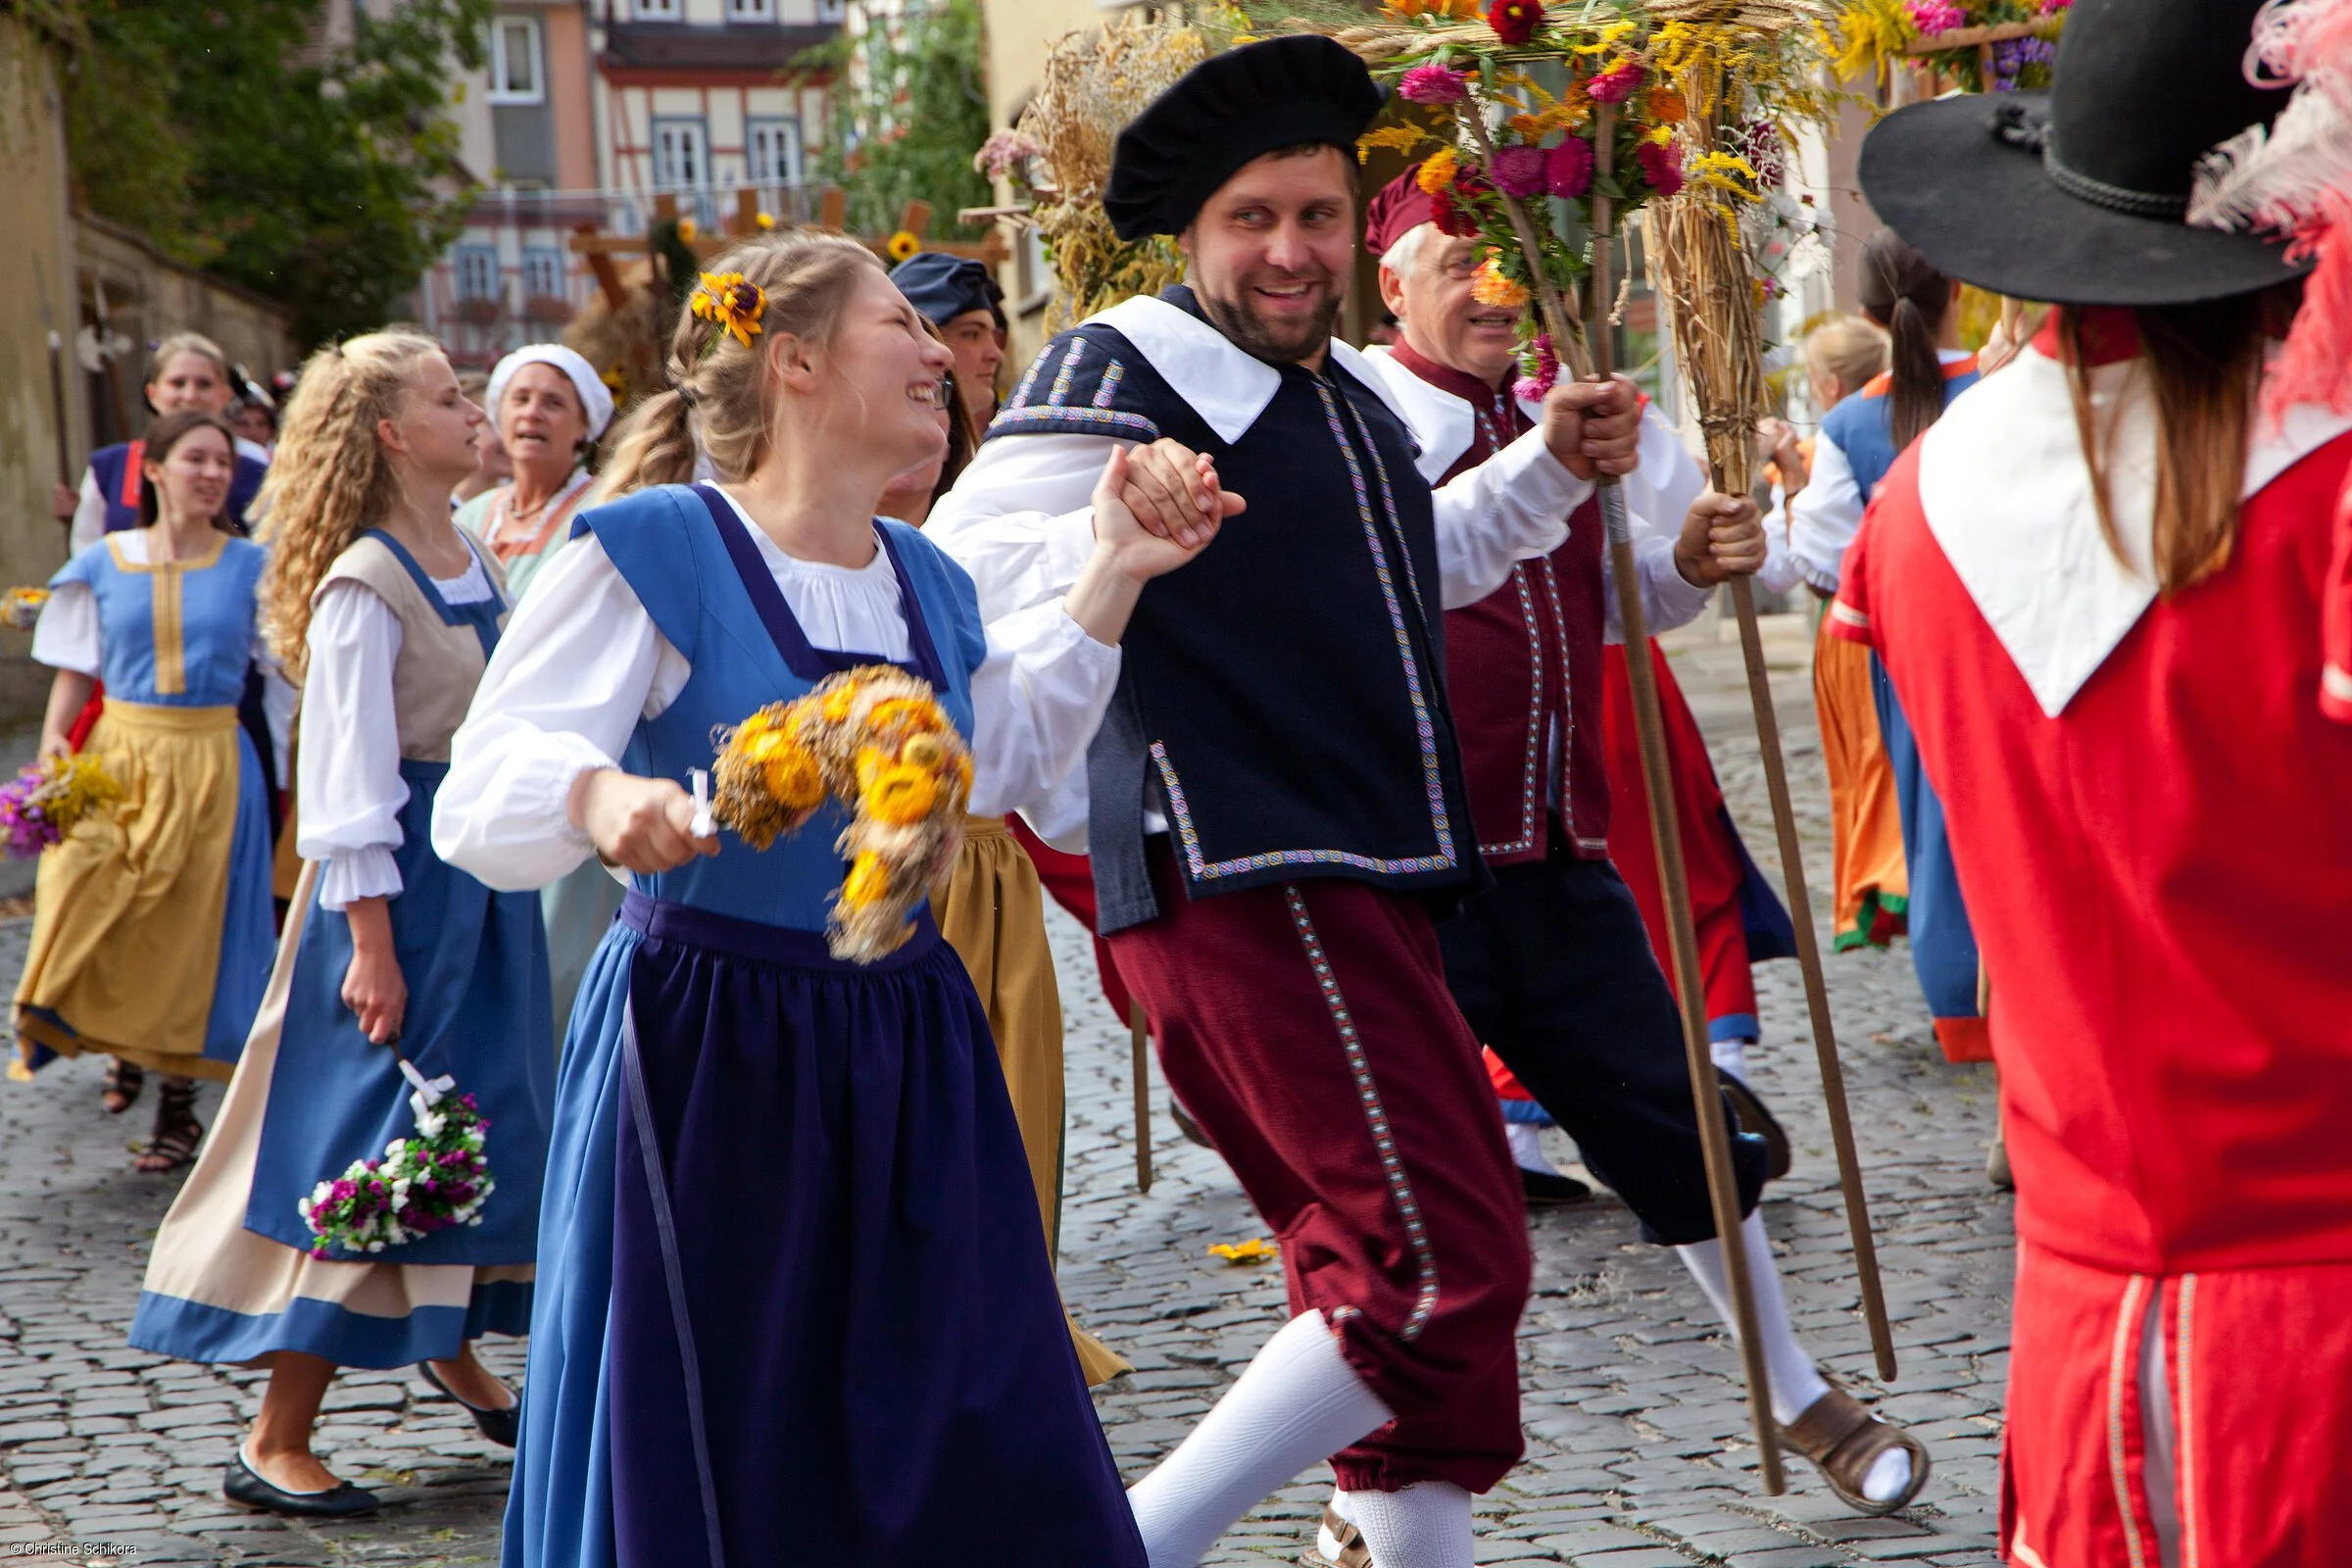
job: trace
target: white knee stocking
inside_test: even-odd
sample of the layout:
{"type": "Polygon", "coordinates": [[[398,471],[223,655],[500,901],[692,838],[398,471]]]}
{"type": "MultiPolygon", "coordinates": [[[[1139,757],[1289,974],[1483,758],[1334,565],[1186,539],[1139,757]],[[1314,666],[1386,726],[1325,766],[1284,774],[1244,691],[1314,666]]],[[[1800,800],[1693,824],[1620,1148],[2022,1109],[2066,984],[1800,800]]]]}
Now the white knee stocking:
{"type": "Polygon", "coordinates": [[[1375,1568],[1474,1568],[1471,1494],[1456,1485],[1435,1481],[1411,1484],[1396,1492],[1335,1492],[1332,1509],[1361,1532],[1375,1568]]]}
{"type": "MultiPolygon", "coordinates": [[[[1829,1389],[1827,1382],[1793,1337],[1777,1267],[1760,1214],[1751,1213],[1741,1227],[1746,1261],[1768,1378],[1773,1418],[1783,1426],[1794,1420],[1829,1389]]],[[[1731,1291],[1719,1240],[1711,1239],[1676,1249],[1725,1323],[1735,1328],[1731,1291]]],[[[1910,1480],[1910,1455],[1895,1449],[1880,1456],[1865,1479],[1863,1494],[1878,1501],[1898,1495],[1910,1480]]]]}
{"type": "Polygon", "coordinates": [[[1244,1374],[1175,1450],[1127,1494],[1152,1568],[1192,1568],[1235,1521],[1303,1470],[1385,1425],[1394,1415],[1346,1360],[1321,1314],[1311,1310],[1293,1319],[1262,1348],[1244,1374]]]}

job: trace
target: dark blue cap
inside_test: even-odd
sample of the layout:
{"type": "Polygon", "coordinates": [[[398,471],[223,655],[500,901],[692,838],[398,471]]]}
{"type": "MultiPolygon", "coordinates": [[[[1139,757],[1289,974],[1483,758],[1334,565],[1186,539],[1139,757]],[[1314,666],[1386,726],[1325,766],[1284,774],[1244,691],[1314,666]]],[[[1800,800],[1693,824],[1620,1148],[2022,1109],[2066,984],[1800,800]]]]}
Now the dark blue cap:
{"type": "Polygon", "coordinates": [[[983,263],[940,252],[923,251],[893,268],[889,276],[916,309],[937,327],[944,328],[956,317],[973,310],[989,310],[1001,330],[1007,322],[1002,306],[1003,292],[983,263]]]}

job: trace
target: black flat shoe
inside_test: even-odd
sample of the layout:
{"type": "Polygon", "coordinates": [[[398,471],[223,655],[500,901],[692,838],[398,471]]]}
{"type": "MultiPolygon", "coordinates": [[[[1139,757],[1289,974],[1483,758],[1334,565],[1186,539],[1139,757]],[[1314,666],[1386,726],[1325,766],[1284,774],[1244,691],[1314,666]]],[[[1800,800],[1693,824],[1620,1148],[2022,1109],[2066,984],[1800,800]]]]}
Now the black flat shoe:
{"type": "Polygon", "coordinates": [[[1523,1166],[1517,1167],[1526,1202],[1531,1205],[1552,1206],[1589,1201],[1592,1196],[1592,1189],[1583,1182],[1560,1173],[1536,1170],[1523,1166]]]}
{"type": "Polygon", "coordinates": [[[1792,1164],[1791,1148],[1786,1132],[1754,1091],[1736,1075],[1719,1069],[1717,1075],[1720,1088],[1731,1103],[1740,1131],[1762,1137],[1767,1149],[1767,1180],[1781,1180],[1788,1174],[1792,1164]]]}
{"type": "Polygon", "coordinates": [[[419,1375],[440,1395],[460,1404],[471,1415],[480,1434],[494,1444],[511,1448],[516,1447],[519,1434],[519,1398],[504,1408],[487,1408],[474,1405],[455,1394],[436,1372],[430,1361],[416,1363],[419,1375]]]}
{"type": "Polygon", "coordinates": [[[375,1494],[345,1482],[323,1492],[289,1492],[266,1480],[245,1461],[241,1448],[224,1469],[222,1492],[225,1498],[246,1507],[281,1515],[314,1518],[339,1518],[373,1512],[379,1505],[375,1494]]]}
{"type": "Polygon", "coordinates": [[[1199,1147],[1214,1152],[1215,1147],[1203,1131],[1184,1109],[1181,1105],[1171,1102],[1170,1108],[1173,1119],[1181,1135],[1188,1141],[1199,1147]]]}

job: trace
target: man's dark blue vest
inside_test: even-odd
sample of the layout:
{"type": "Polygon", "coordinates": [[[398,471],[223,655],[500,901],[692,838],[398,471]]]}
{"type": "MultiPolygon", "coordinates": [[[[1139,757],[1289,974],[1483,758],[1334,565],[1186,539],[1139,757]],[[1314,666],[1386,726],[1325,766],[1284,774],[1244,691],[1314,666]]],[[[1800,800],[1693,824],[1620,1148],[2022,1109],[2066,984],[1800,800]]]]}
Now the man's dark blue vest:
{"type": "MultiPolygon", "coordinates": [[[[1173,441],[1213,456],[1221,482],[1250,503],[1197,561],[1147,585],[1124,639],[1120,684],[1089,756],[1090,846],[1102,932],[1144,923],[1160,912],[1143,851],[1146,808],[1164,813],[1187,896],[1196,898],[1273,883],[1337,876],[1456,901],[1481,876],[1443,673],[1442,602],[1430,488],[1417,473],[1409,432],[1374,390],[1329,360],[1320,373],[1284,363],[1277,393],[1238,441],[1225,442],[1122,333],[1097,320],[1055,337],[990,430],[992,440],[1052,432],[1173,441]]],[[[1200,318],[1189,289],[1176,288],[1162,300],[1200,318]]]]}

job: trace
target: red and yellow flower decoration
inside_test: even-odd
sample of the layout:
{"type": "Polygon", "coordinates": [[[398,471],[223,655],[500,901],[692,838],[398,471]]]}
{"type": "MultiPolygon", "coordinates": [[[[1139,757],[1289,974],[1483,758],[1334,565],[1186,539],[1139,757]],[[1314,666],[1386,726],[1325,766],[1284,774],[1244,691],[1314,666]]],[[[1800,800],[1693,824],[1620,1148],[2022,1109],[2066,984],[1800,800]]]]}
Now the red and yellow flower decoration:
{"type": "Polygon", "coordinates": [[[738,272],[703,273],[690,302],[691,313],[697,318],[716,322],[744,347],[750,348],[752,337],[762,332],[761,320],[766,303],[764,291],[738,272]]]}
{"type": "Polygon", "coordinates": [[[973,776],[971,754],[927,683],[892,665],[864,665],[830,676],[795,702],[769,705],[726,734],[714,769],[713,815],[757,851],[770,847],[778,836],[798,831],[831,801],[852,814],[834,845],[849,864],[830,912],[826,934],[835,956],[869,963],[899,949],[912,933],[911,915],[954,858],[973,776]]]}

